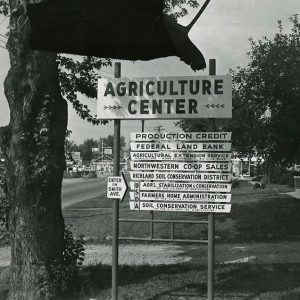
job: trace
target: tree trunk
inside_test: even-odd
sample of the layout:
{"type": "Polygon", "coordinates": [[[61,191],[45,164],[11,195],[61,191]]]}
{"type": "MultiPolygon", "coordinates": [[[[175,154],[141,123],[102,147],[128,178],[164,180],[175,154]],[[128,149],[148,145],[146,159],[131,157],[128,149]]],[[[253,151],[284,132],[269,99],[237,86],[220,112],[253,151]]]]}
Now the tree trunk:
{"type": "Polygon", "coordinates": [[[28,42],[30,26],[23,7],[18,0],[10,0],[10,28],[8,44],[11,66],[4,84],[5,92],[10,108],[10,124],[6,131],[2,130],[1,140],[4,144],[8,174],[7,179],[8,183],[10,206],[9,224],[11,235],[11,251],[12,255],[9,299],[40,299],[39,288],[39,280],[47,278],[43,276],[47,265],[62,262],[64,223],[61,208],[61,188],[63,172],[65,167],[64,152],[64,142],[67,123],[67,105],[60,93],[56,58],[56,54],[39,51],[31,51],[28,42]]]}

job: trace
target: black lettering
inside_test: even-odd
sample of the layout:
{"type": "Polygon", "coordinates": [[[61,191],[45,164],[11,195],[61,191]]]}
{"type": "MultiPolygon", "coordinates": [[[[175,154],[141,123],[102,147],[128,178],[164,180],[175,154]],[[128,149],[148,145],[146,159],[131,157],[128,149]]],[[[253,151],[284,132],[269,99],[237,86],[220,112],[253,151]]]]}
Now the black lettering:
{"type": "Polygon", "coordinates": [[[133,106],[138,103],[137,102],[136,100],[130,100],[128,104],[128,110],[130,114],[135,114],[137,113],[136,109],[132,108],[132,106],[133,106]]]}
{"type": "Polygon", "coordinates": [[[167,114],[170,114],[171,112],[171,104],[172,104],[174,100],[172,99],[165,99],[164,101],[167,105],[167,114]]]}
{"type": "Polygon", "coordinates": [[[215,80],[215,84],[214,89],[215,94],[223,94],[223,81],[222,79],[220,80],[215,80]]]}
{"type": "Polygon", "coordinates": [[[128,90],[129,96],[134,96],[132,95],[136,96],[138,95],[137,90],[138,85],[137,84],[136,82],[129,82],[129,85],[128,90]]]}
{"type": "Polygon", "coordinates": [[[211,82],[208,80],[203,80],[202,83],[202,92],[204,96],[206,94],[211,95],[211,82]]]}
{"type": "Polygon", "coordinates": [[[170,81],[170,95],[178,95],[178,91],[174,91],[174,82],[172,81],[170,81]]]}
{"type": "Polygon", "coordinates": [[[193,95],[195,95],[199,93],[200,88],[200,84],[199,80],[194,80],[196,81],[190,80],[190,93],[193,95]],[[196,85],[194,88],[194,81],[196,85]]]}
{"type": "Polygon", "coordinates": [[[157,113],[160,114],[162,113],[162,100],[153,100],[152,105],[152,113],[155,114],[157,113]]]}
{"type": "Polygon", "coordinates": [[[197,110],[197,100],[193,99],[189,99],[189,114],[193,114],[192,113],[196,114],[198,113],[197,110]]]}
{"type": "Polygon", "coordinates": [[[187,84],[187,80],[179,80],[178,83],[180,85],[180,89],[181,95],[184,95],[185,93],[185,85],[187,84]]]}
{"type": "Polygon", "coordinates": [[[148,81],[146,84],[146,91],[147,95],[154,95],[154,92],[150,90],[150,84],[152,87],[155,83],[152,81],[148,81]]]}
{"type": "Polygon", "coordinates": [[[109,94],[113,96],[115,96],[115,94],[113,86],[111,82],[108,82],[107,87],[106,85],[106,89],[104,95],[105,96],[107,96],[109,94]]]}
{"type": "Polygon", "coordinates": [[[140,113],[143,114],[149,114],[149,100],[141,100],[140,103],[140,113]]]}
{"type": "Polygon", "coordinates": [[[119,96],[123,96],[127,93],[126,92],[125,82],[119,82],[117,85],[117,93],[119,96]]]}
{"type": "Polygon", "coordinates": [[[157,84],[157,91],[158,95],[165,95],[167,90],[167,81],[162,81],[164,82],[158,81],[157,84]],[[163,86],[162,88],[162,84],[163,82],[163,86]]]}
{"type": "Polygon", "coordinates": [[[176,102],[176,114],[184,114],[185,112],[185,99],[177,99],[176,102]]]}

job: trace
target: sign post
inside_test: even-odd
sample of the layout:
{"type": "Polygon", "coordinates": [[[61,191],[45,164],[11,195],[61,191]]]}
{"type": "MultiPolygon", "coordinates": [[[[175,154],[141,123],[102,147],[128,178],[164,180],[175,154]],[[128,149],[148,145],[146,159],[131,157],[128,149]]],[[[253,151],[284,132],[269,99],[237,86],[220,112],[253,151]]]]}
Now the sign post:
{"type": "MultiPolygon", "coordinates": [[[[207,292],[208,300],[213,300],[214,298],[214,271],[215,251],[215,243],[214,239],[215,231],[215,217],[214,213],[209,213],[208,218],[208,265],[207,292]]],[[[209,62],[209,75],[215,75],[216,73],[216,60],[214,59],[210,59],[209,62]]],[[[209,122],[209,130],[214,132],[216,127],[215,124],[215,119],[210,119],[209,122]]]]}
{"type": "MultiPolygon", "coordinates": [[[[119,221],[118,223],[119,215],[119,199],[113,199],[113,217],[112,224],[113,222],[112,235],[112,300],[118,300],[118,260],[119,256],[118,249],[119,221]]],[[[120,170],[120,120],[115,118],[114,123],[114,139],[113,144],[114,148],[113,161],[114,164],[113,171],[114,176],[119,176],[120,170]]],[[[121,78],[121,63],[117,62],[115,64],[115,78],[121,78]]]]}
{"type": "MultiPolygon", "coordinates": [[[[112,262],[112,300],[118,300],[118,267],[119,201],[124,191],[120,177],[120,120],[125,119],[142,119],[142,133],[132,133],[133,138],[130,144],[131,170],[130,175],[131,181],[130,208],[134,210],[163,211],[209,212],[208,221],[208,268],[207,291],[208,300],[214,300],[214,257],[215,213],[229,213],[231,209],[231,194],[225,194],[231,191],[231,142],[231,132],[216,132],[215,118],[232,118],[232,85],[230,76],[216,76],[216,63],[213,58],[209,63],[209,76],[204,76],[127,78],[121,79],[121,63],[115,63],[115,79],[98,79],[98,94],[97,117],[105,120],[114,120],[114,177],[108,178],[108,197],[113,199],[112,262]],[[170,133],[161,132],[155,133],[144,133],[144,119],[190,119],[192,118],[204,118],[209,119],[210,132],[170,133]]],[[[150,233],[153,237],[153,216],[151,215],[150,233]]]]}

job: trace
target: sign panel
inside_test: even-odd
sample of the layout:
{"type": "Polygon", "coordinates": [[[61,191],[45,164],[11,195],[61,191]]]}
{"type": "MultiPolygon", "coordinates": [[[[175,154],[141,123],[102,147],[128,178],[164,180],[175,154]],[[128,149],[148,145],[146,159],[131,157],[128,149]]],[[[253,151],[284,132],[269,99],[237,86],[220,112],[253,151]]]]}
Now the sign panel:
{"type": "Polygon", "coordinates": [[[170,151],[144,152],[146,151],[137,152],[131,151],[130,156],[131,154],[131,160],[136,161],[217,161],[230,162],[232,157],[232,153],[228,153],[202,152],[191,152],[188,150],[186,151],[170,151]]]}
{"type": "Polygon", "coordinates": [[[177,133],[159,132],[134,132],[136,133],[131,133],[131,140],[134,141],[155,141],[159,140],[166,141],[172,141],[176,140],[185,141],[230,141],[232,133],[230,132],[181,132],[177,133]]]}
{"type": "Polygon", "coordinates": [[[144,142],[146,143],[140,142],[131,142],[130,145],[131,150],[135,151],[168,150],[180,150],[203,151],[208,151],[206,152],[214,151],[218,152],[229,151],[231,150],[231,143],[198,143],[170,142],[144,142]]]}
{"type": "Polygon", "coordinates": [[[158,171],[162,170],[175,171],[202,171],[227,172],[231,171],[231,163],[220,163],[190,162],[138,162],[132,161],[130,162],[131,168],[131,170],[149,170],[158,171]]]}
{"type": "Polygon", "coordinates": [[[200,173],[178,172],[161,172],[157,171],[151,172],[139,171],[141,172],[135,171],[130,171],[130,176],[131,180],[136,181],[152,180],[165,181],[179,181],[200,182],[198,181],[207,182],[230,182],[233,175],[229,174],[200,173]]]}
{"type": "Polygon", "coordinates": [[[231,192],[231,184],[227,183],[219,183],[191,182],[185,183],[187,182],[155,181],[147,181],[135,182],[131,181],[130,186],[131,190],[134,190],[134,187],[138,185],[139,190],[144,191],[171,191],[178,192],[187,191],[191,192],[195,191],[200,192],[231,192]]]}
{"type": "Polygon", "coordinates": [[[98,85],[97,117],[101,119],[179,119],[206,118],[232,118],[232,81],[230,75],[215,75],[213,76],[192,76],[170,77],[119,78],[98,78],[98,85]]]}
{"type": "MultiPolygon", "coordinates": [[[[154,191],[156,192],[148,191],[140,191],[139,197],[140,201],[178,201],[182,202],[187,201],[187,202],[191,201],[204,202],[230,202],[231,200],[231,194],[211,193],[194,193],[186,192],[182,193],[174,192],[162,192],[154,191]]],[[[134,192],[130,192],[130,199],[134,201],[135,197],[134,192]]]]}
{"type": "Polygon", "coordinates": [[[108,155],[112,155],[112,148],[104,148],[104,154],[108,155]]]}
{"type": "Polygon", "coordinates": [[[143,210],[150,211],[148,210],[159,211],[171,211],[194,212],[202,212],[213,213],[211,212],[220,213],[230,213],[231,208],[231,204],[227,204],[205,203],[175,203],[169,202],[165,203],[161,202],[156,202],[144,201],[140,202],[139,206],[135,206],[135,202],[131,201],[129,202],[130,206],[130,210],[143,210]]]}
{"type": "Polygon", "coordinates": [[[125,179],[123,175],[123,174],[120,176],[111,176],[107,178],[107,198],[114,199],[121,199],[122,202],[128,187],[125,179]]]}

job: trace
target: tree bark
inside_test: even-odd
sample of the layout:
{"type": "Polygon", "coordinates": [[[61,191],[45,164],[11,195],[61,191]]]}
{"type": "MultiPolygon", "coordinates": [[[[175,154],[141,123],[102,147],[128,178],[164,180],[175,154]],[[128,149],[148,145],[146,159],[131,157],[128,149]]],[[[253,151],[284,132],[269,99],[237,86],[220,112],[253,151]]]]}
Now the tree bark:
{"type": "Polygon", "coordinates": [[[12,257],[11,266],[9,299],[41,299],[38,282],[44,277],[45,265],[62,262],[63,246],[64,222],[61,207],[61,188],[63,172],[65,167],[64,152],[64,142],[67,124],[67,104],[61,96],[59,87],[56,54],[39,51],[33,51],[29,48],[28,39],[30,27],[24,8],[18,0],[10,0],[10,29],[7,47],[9,51],[11,66],[4,84],[5,92],[10,108],[10,124],[7,130],[2,130],[1,138],[4,148],[8,173],[7,178],[10,206],[9,226],[11,234],[11,251],[12,257]]]}

